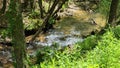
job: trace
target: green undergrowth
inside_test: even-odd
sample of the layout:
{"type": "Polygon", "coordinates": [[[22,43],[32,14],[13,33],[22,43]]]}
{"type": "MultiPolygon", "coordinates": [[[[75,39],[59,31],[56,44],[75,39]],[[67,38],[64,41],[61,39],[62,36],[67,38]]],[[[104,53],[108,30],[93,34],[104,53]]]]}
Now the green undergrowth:
{"type": "Polygon", "coordinates": [[[45,49],[43,50],[45,51],[38,51],[37,56],[37,58],[42,59],[41,63],[40,61],[35,65],[31,66],[31,68],[119,68],[120,66],[120,41],[119,39],[120,35],[119,30],[120,32],[120,28],[118,25],[117,27],[108,29],[103,35],[96,35],[87,37],[83,42],[79,42],[74,45],[74,47],[70,48],[69,47],[65,47],[63,51],[61,48],[59,50],[59,46],[57,49],[55,48],[50,47],[49,49],[49,47],[45,49]]]}
{"type": "Polygon", "coordinates": [[[29,14],[27,15],[29,16],[25,17],[26,19],[24,20],[28,22],[24,24],[24,29],[28,30],[37,29],[41,26],[42,22],[43,22],[41,18],[40,20],[40,15],[39,11],[33,11],[29,14]]]}

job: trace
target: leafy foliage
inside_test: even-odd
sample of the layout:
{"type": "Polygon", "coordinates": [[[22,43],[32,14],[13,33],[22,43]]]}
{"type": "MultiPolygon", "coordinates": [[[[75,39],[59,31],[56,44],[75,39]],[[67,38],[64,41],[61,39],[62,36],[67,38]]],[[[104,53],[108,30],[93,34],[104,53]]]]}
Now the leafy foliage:
{"type": "Polygon", "coordinates": [[[5,29],[0,31],[2,32],[0,33],[3,39],[5,39],[7,37],[11,37],[10,30],[9,29],[5,29]]]}
{"type": "Polygon", "coordinates": [[[32,11],[28,16],[28,18],[29,22],[24,25],[24,28],[28,30],[37,29],[40,27],[43,22],[42,19],[39,19],[40,17],[39,13],[40,14],[38,11],[32,11]]]}
{"type": "Polygon", "coordinates": [[[39,18],[40,14],[38,11],[33,11],[29,14],[29,18],[34,19],[39,18]]]}
{"type": "MultiPolygon", "coordinates": [[[[120,48],[119,50],[120,44],[119,45],[120,41],[114,37],[114,33],[110,31],[109,31],[107,32],[103,35],[101,40],[98,42],[98,46],[93,50],[87,54],[86,61],[88,64],[87,63],[88,67],[90,65],[94,65],[92,66],[97,65],[98,67],[99,68],[115,68],[120,66],[119,58],[120,56],[119,57],[120,53],[120,48]]],[[[97,68],[96,66],[95,68],[97,68]]]]}
{"type": "MultiPolygon", "coordinates": [[[[120,57],[119,59],[120,55],[120,40],[116,38],[116,34],[113,32],[117,30],[116,29],[112,30],[110,29],[108,30],[107,31],[107,32],[98,38],[95,36],[91,36],[85,39],[84,42],[79,43],[75,44],[72,50],[68,48],[67,48],[63,51],[62,52],[57,50],[50,50],[48,47],[48,52],[46,52],[47,56],[42,57],[45,58],[47,59],[45,60],[44,61],[39,64],[41,65],[35,65],[31,68],[40,68],[38,67],[45,68],[115,68],[120,67],[120,57]],[[83,57],[83,54],[81,54],[85,48],[86,52],[86,54],[85,52],[83,57]],[[95,47],[93,49],[93,46],[97,46],[95,47]],[[88,50],[86,50],[86,49],[90,49],[88,50]],[[92,46],[92,50],[91,48],[92,46]]],[[[115,27],[118,28],[118,27],[119,26],[115,27]]]]}
{"type": "Polygon", "coordinates": [[[82,49],[85,50],[89,50],[95,47],[97,43],[97,37],[93,35],[91,35],[91,36],[86,38],[82,43],[79,43],[82,49]],[[88,45],[88,43],[89,43],[89,44],[88,45]]]}
{"type": "Polygon", "coordinates": [[[117,26],[113,29],[114,33],[117,38],[120,38],[120,25],[117,26]]]}
{"type": "Polygon", "coordinates": [[[41,27],[42,21],[43,20],[37,19],[30,19],[31,22],[25,25],[24,24],[24,28],[28,30],[37,29],[39,28],[40,25],[41,27]]]}

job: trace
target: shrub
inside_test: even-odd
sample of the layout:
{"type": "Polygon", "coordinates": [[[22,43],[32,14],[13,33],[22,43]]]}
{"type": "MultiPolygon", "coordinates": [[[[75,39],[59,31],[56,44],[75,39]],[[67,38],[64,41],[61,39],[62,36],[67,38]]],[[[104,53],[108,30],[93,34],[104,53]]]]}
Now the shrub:
{"type": "Polygon", "coordinates": [[[85,39],[84,42],[75,44],[73,50],[70,51],[69,48],[66,48],[66,50],[62,52],[58,51],[55,51],[49,52],[52,56],[52,58],[50,58],[47,56],[48,58],[39,65],[36,65],[32,67],[35,68],[41,68],[39,67],[44,68],[116,68],[120,67],[120,40],[116,38],[115,33],[111,29],[109,30],[101,36],[100,36],[99,40],[96,36],[91,36],[85,39]],[[81,49],[86,49],[87,46],[87,50],[88,49],[84,55],[80,53],[84,50],[81,49]],[[92,46],[96,46],[96,47],[91,49],[92,46]],[[53,54],[50,53],[55,53],[53,54]],[[90,47],[90,49],[88,48],[90,47]]]}
{"type": "MultiPolygon", "coordinates": [[[[86,58],[87,66],[91,65],[95,66],[93,65],[96,65],[100,68],[115,68],[120,67],[120,43],[119,45],[120,41],[114,37],[114,33],[110,31],[107,32],[103,35],[101,40],[98,42],[98,46],[93,50],[88,53],[86,58]]],[[[96,66],[95,68],[97,68],[96,66]]]]}
{"type": "Polygon", "coordinates": [[[117,26],[113,29],[113,31],[114,33],[117,38],[120,38],[120,25],[119,25],[117,26]]]}

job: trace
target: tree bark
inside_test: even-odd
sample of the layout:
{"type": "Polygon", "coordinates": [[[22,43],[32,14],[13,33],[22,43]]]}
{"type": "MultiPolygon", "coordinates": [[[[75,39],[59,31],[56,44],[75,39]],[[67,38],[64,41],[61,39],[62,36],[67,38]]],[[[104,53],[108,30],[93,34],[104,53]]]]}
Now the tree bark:
{"type": "Polygon", "coordinates": [[[67,0],[63,0],[61,4],[60,4],[56,10],[52,15],[53,18],[57,12],[62,8],[63,4],[65,4],[66,1],[69,1],[67,0]]]}
{"type": "Polygon", "coordinates": [[[119,0],[112,0],[110,8],[109,17],[108,22],[111,26],[115,26],[117,24],[115,22],[117,13],[118,5],[119,4],[119,0]]]}
{"type": "Polygon", "coordinates": [[[59,0],[55,0],[50,9],[48,12],[49,13],[53,14],[51,13],[55,11],[54,10],[56,6],[59,2],[59,0]]]}
{"type": "Polygon", "coordinates": [[[6,0],[3,0],[3,6],[1,10],[0,9],[0,13],[4,14],[3,13],[5,12],[6,8],[6,2],[7,4],[6,0]]]}
{"type": "Polygon", "coordinates": [[[29,0],[23,0],[22,5],[22,11],[25,11],[27,8],[29,4],[29,0]]]}
{"type": "Polygon", "coordinates": [[[29,0],[30,2],[30,9],[33,10],[35,9],[35,4],[34,0],[29,0]]]}
{"type": "Polygon", "coordinates": [[[25,48],[26,50],[25,38],[23,24],[22,13],[21,4],[21,0],[11,0],[10,3],[9,9],[8,12],[9,17],[8,20],[10,24],[11,29],[11,33],[12,41],[14,52],[14,56],[16,61],[16,65],[15,68],[25,68],[25,64],[27,63],[24,63],[24,62],[26,58],[26,52],[25,48]]]}
{"type": "Polygon", "coordinates": [[[43,9],[42,0],[38,0],[38,2],[40,10],[41,18],[43,18],[43,9]]]}
{"type": "Polygon", "coordinates": [[[49,11],[52,4],[52,0],[49,0],[49,5],[48,9],[49,11]]]}

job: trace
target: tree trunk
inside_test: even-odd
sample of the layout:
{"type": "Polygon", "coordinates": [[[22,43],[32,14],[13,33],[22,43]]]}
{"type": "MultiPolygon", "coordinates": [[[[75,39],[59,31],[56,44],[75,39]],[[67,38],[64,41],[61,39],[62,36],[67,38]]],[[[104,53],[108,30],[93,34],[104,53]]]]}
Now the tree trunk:
{"type": "Polygon", "coordinates": [[[25,64],[27,63],[24,63],[24,61],[26,58],[26,52],[25,48],[26,50],[25,38],[23,26],[22,12],[21,5],[21,0],[11,0],[10,2],[10,6],[8,12],[9,17],[8,20],[10,24],[11,29],[11,33],[12,37],[11,35],[12,39],[12,42],[14,50],[14,56],[16,61],[16,65],[15,68],[25,68],[25,64]]]}
{"type": "Polygon", "coordinates": [[[42,0],[38,0],[38,2],[40,10],[41,18],[43,18],[43,9],[42,0]]]}
{"type": "Polygon", "coordinates": [[[22,0],[22,11],[26,11],[26,10],[28,7],[29,1],[27,0],[22,0]]]}
{"type": "Polygon", "coordinates": [[[63,0],[61,4],[60,4],[56,10],[52,15],[53,18],[57,12],[62,8],[63,4],[64,4],[69,0],[63,0]]]}
{"type": "Polygon", "coordinates": [[[110,8],[109,17],[108,22],[111,26],[115,26],[116,25],[115,20],[116,20],[117,10],[119,2],[119,0],[112,0],[110,8]]]}
{"type": "Polygon", "coordinates": [[[30,7],[31,11],[35,9],[35,1],[33,0],[29,0],[30,2],[30,7]]]}
{"type": "Polygon", "coordinates": [[[3,0],[3,6],[1,10],[0,11],[1,15],[2,14],[5,12],[6,6],[6,0],[3,0]]]}

